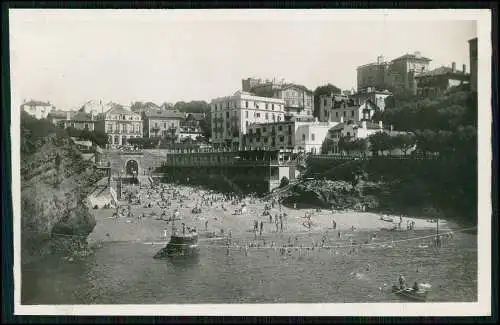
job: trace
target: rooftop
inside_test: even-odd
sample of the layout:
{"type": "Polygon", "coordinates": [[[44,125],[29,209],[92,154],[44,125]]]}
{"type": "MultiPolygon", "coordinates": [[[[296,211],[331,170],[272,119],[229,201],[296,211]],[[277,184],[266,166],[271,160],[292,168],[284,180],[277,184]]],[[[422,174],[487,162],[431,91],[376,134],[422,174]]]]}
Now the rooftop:
{"type": "Polygon", "coordinates": [[[52,106],[49,102],[45,102],[34,100],[30,100],[30,101],[23,103],[23,105],[32,106],[52,106]]]}
{"type": "Polygon", "coordinates": [[[48,117],[57,118],[67,118],[68,112],[71,118],[73,116],[78,112],[72,111],[67,111],[57,110],[53,110],[55,111],[51,111],[48,115],[48,117]]]}
{"type": "Polygon", "coordinates": [[[135,114],[135,113],[120,106],[114,106],[114,107],[110,109],[105,113],[108,114],[121,114],[130,115],[135,114]]]}
{"type": "Polygon", "coordinates": [[[406,54],[397,58],[393,59],[392,62],[402,60],[412,60],[429,61],[427,62],[433,61],[430,59],[422,56],[418,53],[413,53],[415,54],[406,54]]]}
{"type": "Polygon", "coordinates": [[[82,112],[77,112],[77,113],[71,116],[71,119],[75,121],[92,121],[92,115],[88,113],[82,112]]]}
{"type": "Polygon", "coordinates": [[[452,68],[443,66],[426,72],[421,73],[416,76],[418,79],[418,77],[435,76],[452,74],[464,76],[468,75],[462,71],[456,70],[454,71],[452,68]]]}
{"type": "Polygon", "coordinates": [[[282,86],[282,89],[293,88],[297,88],[305,91],[308,92],[312,93],[312,90],[310,90],[306,87],[302,85],[298,84],[291,83],[287,83],[282,86]]]}
{"type": "Polygon", "coordinates": [[[175,119],[183,119],[184,115],[181,113],[177,111],[159,110],[152,109],[148,109],[144,111],[144,115],[149,118],[156,118],[175,119]]]}

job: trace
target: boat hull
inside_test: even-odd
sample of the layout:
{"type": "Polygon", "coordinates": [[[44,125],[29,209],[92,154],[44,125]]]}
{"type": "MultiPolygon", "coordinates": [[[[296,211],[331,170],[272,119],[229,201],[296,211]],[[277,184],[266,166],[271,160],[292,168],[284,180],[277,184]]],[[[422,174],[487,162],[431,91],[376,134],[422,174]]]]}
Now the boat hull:
{"type": "Polygon", "coordinates": [[[393,284],[392,291],[392,292],[399,296],[409,300],[417,301],[421,301],[422,302],[427,300],[427,291],[419,292],[416,291],[412,288],[408,288],[401,290],[398,286],[394,285],[393,284]]]}
{"type": "Polygon", "coordinates": [[[198,235],[175,236],[172,236],[168,244],[163,248],[155,254],[154,258],[157,259],[177,257],[189,257],[194,256],[198,254],[198,235]]]}

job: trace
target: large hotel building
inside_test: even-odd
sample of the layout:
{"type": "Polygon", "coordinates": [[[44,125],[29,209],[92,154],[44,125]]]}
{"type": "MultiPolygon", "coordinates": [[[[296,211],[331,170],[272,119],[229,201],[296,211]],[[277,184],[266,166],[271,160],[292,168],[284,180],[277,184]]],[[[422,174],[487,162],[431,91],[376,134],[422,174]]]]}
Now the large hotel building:
{"type": "Polygon", "coordinates": [[[255,123],[264,123],[284,121],[285,111],[285,103],[283,99],[256,96],[250,93],[241,91],[237,91],[234,95],[225,97],[216,98],[211,101],[211,113],[212,121],[211,125],[212,131],[212,142],[215,147],[223,147],[238,150],[244,146],[244,136],[247,132],[249,125],[255,123]]]}

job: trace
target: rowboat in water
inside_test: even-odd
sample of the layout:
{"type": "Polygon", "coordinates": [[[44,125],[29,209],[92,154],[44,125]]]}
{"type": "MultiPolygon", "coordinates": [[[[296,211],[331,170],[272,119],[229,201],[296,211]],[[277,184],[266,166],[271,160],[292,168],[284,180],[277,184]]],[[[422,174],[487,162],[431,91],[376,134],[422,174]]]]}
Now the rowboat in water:
{"type": "Polygon", "coordinates": [[[396,285],[392,285],[392,292],[397,295],[399,296],[410,300],[419,301],[423,302],[427,300],[427,295],[428,291],[422,289],[416,290],[413,288],[408,288],[400,289],[400,287],[396,285]]]}
{"type": "Polygon", "coordinates": [[[176,235],[172,235],[169,241],[166,246],[156,253],[154,257],[156,259],[175,257],[187,257],[195,255],[198,253],[198,233],[189,233],[191,234],[176,235]]]}
{"type": "Polygon", "coordinates": [[[178,231],[175,225],[175,220],[181,220],[179,216],[177,211],[167,222],[172,222],[172,233],[169,241],[166,246],[161,249],[154,255],[154,259],[170,258],[175,257],[185,257],[196,256],[198,252],[198,234],[195,229],[186,231],[185,224],[182,224],[182,232],[178,231]]]}

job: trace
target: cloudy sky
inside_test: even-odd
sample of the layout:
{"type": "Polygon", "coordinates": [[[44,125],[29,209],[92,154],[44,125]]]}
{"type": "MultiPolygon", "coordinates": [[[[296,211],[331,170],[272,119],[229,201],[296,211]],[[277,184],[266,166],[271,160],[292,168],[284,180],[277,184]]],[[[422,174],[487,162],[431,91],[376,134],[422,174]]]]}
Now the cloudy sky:
{"type": "Polygon", "coordinates": [[[215,97],[230,95],[241,88],[241,79],[246,77],[275,78],[302,84],[312,89],[329,82],[343,89],[356,88],[356,67],[376,60],[379,55],[392,59],[409,52],[420,51],[422,55],[432,59],[431,67],[449,66],[453,60],[460,69],[464,63],[469,67],[468,40],[476,36],[476,22],[472,20],[442,19],[426,20],[433,15],[421,15],[419,19],[397,18],[396,12],[353,16],[333,11],[286,11],[226,12],[198,11],[76,10],[69,11],[15,10],[10,12],[11,83],[17,100],[28,99],[49,100],[60,109],[73,108],[88,100],[113,101],[128,105],[133,101],[175,102],[181,100],[209,100],[215,97]]]}

